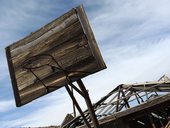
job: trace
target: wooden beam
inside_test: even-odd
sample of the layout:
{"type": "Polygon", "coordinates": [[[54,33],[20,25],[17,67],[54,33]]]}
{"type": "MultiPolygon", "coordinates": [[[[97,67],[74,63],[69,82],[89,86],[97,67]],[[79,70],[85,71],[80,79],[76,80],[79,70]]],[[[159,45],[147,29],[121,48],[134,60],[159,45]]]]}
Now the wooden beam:
{"type": "Polygon", "coordinates": [[[103,119],[99,120],[100,125],[101,124],[112,121],[119,118],[123,118],[123,117],[137,113],[141,111],[145,111],[146,114],[146,111],[151,109],[152,108],[156,106],[161,106],[162,104],[167,102],[168,104],[170,100],[170,94],[166,94],[166,95],[155,98],[151,100],[148,100],[148,101],[137,106],[132,108],[130,108],[127,110],[120,112],[117,113],[110,116],[106,117],[103,119]]]}
{"type": "Polygon", "coordinates": [[[94,128],[99,128],[99,124],[97,118],[95,114],[94,109],[92,105],[91,101],[89,97],[89,95],[81,79],[79,79],[78,81],[77,79],[77,84],[78,84],[82,92],[84,93],[85,97],[84,98],[86,102],[88,109],[91,119],[93,122],[92,122],[94,126],[94,128]]]}

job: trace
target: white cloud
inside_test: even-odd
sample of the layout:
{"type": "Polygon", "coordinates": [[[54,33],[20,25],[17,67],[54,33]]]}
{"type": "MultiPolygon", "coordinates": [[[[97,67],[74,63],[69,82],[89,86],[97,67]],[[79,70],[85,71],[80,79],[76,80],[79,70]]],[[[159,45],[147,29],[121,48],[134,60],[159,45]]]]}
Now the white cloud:
{"type": "Polygon", "coordinates": [[[108,39],[112,39],[112,43],[114,44],[121,43],[133,43],[144,40],[161,38],[167,34],[164,33],[170,30],[166,27],[170,25],[169,16],[170,11],[168,11],[169,9],[170,2],[166,0],[163,1],[153,0],[148,1],[146,0],[133,1],[129,0],[121,0],[117,2],[111,0],[107,0],[103,5],[104,7],[100,9],[100,11],[95,14],[91,23],[92,23],[96,37],[99,41],[100,42],[105,42],[106,45],[108,39]],[[153,37],[156,35],[158,37],[153,37]]]}
{"type": "Polygon", "coordinates": [[[8,111],[12,109],[12,106],[14,106],[14,101],[12,100],[3,100],[1,101],[0,99],[0,113],[3,112],[4,112],[8,111]]]}
{"type": "MultiPolygon", "coordinates": [[[[170,6],[170,1],[166,0],[160,1],[150,0],[152,1],[142,0],[137,1],[125,0],[115,1],[111,0],[107,0],[102,3],[104,7],[96,8],[97,11],[92,12],[93,18],[91,18],[90,22],[102,53],[104,59],[108,68],[104,71],[85,78],[85,82],[90,92],[91,97],[93,102],[100,98],[115,87],[116,85],[124,83],[133,83],[145,81],[149,81],[156,80],[164,74],[170,75],[170,71],[169,66],[170,62],[168,59],[170,56],[169,48],[170,46],[170,38],[169,34],[170,30],[168,26],[170,25],[169,16],[170,11],[169,4],[170,6]]],[[[89,11],[89,15],[91,14],[89,11]]]]}
{"type": "MultiPolygon", "coordinates": [[[[170,44],[169,27],[170,23],[169,19],[170,11],[170,0],[164,0],[161,1],[157,0],[137,0],[139,1],[123,0],[116,1],[110,0],[106,0],[98,4],[98,1],[88,1],[84,2],[86,6],[93,5],[94,9],[91,11],[85,9],[88,13],[92,27],[102,53],[104,59],[107,65],[107,69],[85,78],[83,80],[90,94],[93,103],[95,102],[119,84],[124,83],[131,83],[156,80],[164,74],[168,74],[170,77],[170,71],[169,67],[170,63],[170,49],[169,51],[170,44]]],[[[52,125],[61,123],[67,113],[72,112],[72,106],[71,101],[66,91],[62,90],[62,91],[56,92],[39,99],[33,102],[16,112],[16,118],[4,121],[0,121],[1,127],[22,126],[39,126],[52,125]],[[17,116],[20,112],[25,111],[25,108],[29,108],[34,111],[18,117],[17,116]],[[33,104],[37,104],[34,107],[33,104]]],[[[16,33],[20,26],[30,25],[29,23],[30,19],[36,19],[31,22],[36,22],[46,18],[45,17],[34,15],[31,10],[35,11],[39,10],[45,12],[44,8],[46,7],[50,10],[53,6],[47,3],[42,6],[32,0],[26,4],[17,2],[18,6],[5,13],[5,20],[0,22],[0,28],[6,29],[11,27],[8,26],[13,26],[12,34],[16,33]],[[11,15],[15,20],[10,19],[11,15]]],[[[2,40],[6,43],[0,45],[4,47],[9,43],[6,42],[18,39],[19,35],[12,37],[10,37],[11,32],[6,31],[0,32],[3,36],[2,40]]],[[[0,108],[0,112],[8,111],[10,109],[11,101],[0,101],[0,106],[5,106],[0,108]]],[[[83,99],[75,93],[76,97],[84,110],[86,107],[83,99]]],[[[5,61],[0,66],[0,71],[5,73],[7,70],[5,61]]],[[[5,57],[3,53],[3,61],[5,57]]]]}
{"type": "MultiPolygon", "coordinates": [[[[72,104],[70,99],[66,93],[62,93],[60,92],[61,91],[50,94],[50,96],[46,96],[37,100],[32,103],[31,103],[23,108],[18,108],[18,111],[19,113],[19,109],[28,109],[28,113],[26,111],[25,113],[27,114],[22,115],[16,112],[14,115],[11,115],[15,118],[8,120],[7,119],[4,123],[3,119],[0,123],[2,124],[1,127],[19,127],[17,126],[24,127],[31,127],[46,126],[60,124],[63,120],[66,114],[72,112],[72,108],[71,104],[72,104]],[[33,107],[33,104],[39,104],[39,107],[35,109],[34,108],[36,105],[33,107]],[[30,107],[31,110],[29,110],[30,107]]],[[[2,106],[6,107],[6,109],[2,110],[3,111],[7,110],[7,108],[10,108],[10,103],[3,102],[2,106]]],[[[1,106],[1,103],[0,105],[1,106]]],[[[0,110],[1,111],[1,108],[0,110]]]]}

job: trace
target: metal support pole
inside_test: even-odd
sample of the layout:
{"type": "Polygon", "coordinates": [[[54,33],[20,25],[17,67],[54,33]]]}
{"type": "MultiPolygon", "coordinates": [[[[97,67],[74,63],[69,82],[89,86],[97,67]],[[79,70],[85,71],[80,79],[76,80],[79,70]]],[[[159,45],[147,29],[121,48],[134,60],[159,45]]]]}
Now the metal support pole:
{"type": "Polygon", "coordinates": [[[86,118],[84,115],[84,114],[79,105],[71,91],[69,87],[67,86],[69,85],[65,85],[65,87],[71,98],[76,107],[83,119],[88,128],[92,128],[91,127],[86,118]]]}
{"type": "Polygon", "coordinates": [[[123,99],[127,107],[130,108],[130,106],[127,99],[124,97],[126,97],[124,92],[125,91],[121,90],[123,99]]]}
{"type": "MultiPolygon", "coordinates": [[[[76,108],[74,107],[76,107],[73,101],[73,114],[75,118],[76,116],[76,108]]],[[[74,97],[74,95],[73,88],[71,86],[71,91],[74,97]]]]}
{"type": "Polygon", "coordinates": [[[148,115],[149,120],[152,126],[152,128],[156,128],[155,124],[154,123],[151,115],[148,115]]]}
{"type": "Polygon", "coordinates": [[[77,83],[82,92],[84,93],[85,97],[85,101],[87,105],[91,118],[93,122],[94,128],[99,128],[99,124],[96,116],[92,105],[91,101],[89,97],[89,95],[82,81],[83,80],[77,80],[77,83]]]}
{"type": "Polygon", "coordinates": [[[140,101],[137,95],[136,96],[136,92],[135,91],[135,96],[137,100],[138,104],[140,104],[140,101]]]}
{"type": "Polygon", "coordinates": [[[119,86],[118,94],[116,106],[116,112],[120,111],[119,110],[120,97],[120,94],[121,86],[119,86]]]}

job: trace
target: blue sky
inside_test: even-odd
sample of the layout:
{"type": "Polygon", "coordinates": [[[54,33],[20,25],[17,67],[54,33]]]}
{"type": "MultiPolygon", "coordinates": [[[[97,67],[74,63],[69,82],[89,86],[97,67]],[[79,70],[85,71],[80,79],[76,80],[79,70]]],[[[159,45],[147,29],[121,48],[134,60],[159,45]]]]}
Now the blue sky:
{"type": "MultiPolygon", "coordinates": [[[[107,69],[87,77],[83,79],[84,82],[90,94],[93,103],[100,99],[100,98],[106,94],[117,85],[123,83],[132,83],[156,80],[164,74],[170,75],[170,67],[169,69],[170,61],[170,26],[170,0],[99,0],[101,1],[95,0],[92,1],[88,0],[49,0],[51,1],[43,0],[0,0],[0,61],[1,59],[0,68],[0,122],[1,128],[28,126],[44,126],[60,124],[67,113],[72,113],[72,103],[64,88],[42,97],[20,108],[16,108],[15,105],[12,88],[8,71],[5,54],[5,47],[10,44],[22,38],[46,24],[74,7],[78,6],[79,4],[83,4],[89,20],[103,57],[107,65],[107,69]]],[[[86,108],[83,99],[76,94],[78,100],[84,109],[86,108]]]]}

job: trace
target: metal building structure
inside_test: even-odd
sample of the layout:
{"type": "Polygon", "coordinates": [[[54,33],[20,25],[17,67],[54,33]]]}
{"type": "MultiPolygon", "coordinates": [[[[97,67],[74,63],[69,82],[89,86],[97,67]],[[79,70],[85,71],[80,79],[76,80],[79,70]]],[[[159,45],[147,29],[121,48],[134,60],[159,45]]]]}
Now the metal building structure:
{"type": "MultiPolygon", "coordinates": [[[[118,86],[96,103],[93,106],[95,112],[98,120],[99,120],[100,128],[164,128],[168,123],[170,119],[170,81],[168,77],[164,75],[157,81],[141,83],[129,84],[122,84],[118,86]]],[[[81,116],[79,116],[74,119],[68,123],[63,126],[63,128],[73,128],[77,127],[82,128],[86,128],[86,127],[83,120],[81,116]]],[[[91,125],[93,127],[88,111],[86,110],[84,113],[88,121],[91,125]]]]}

